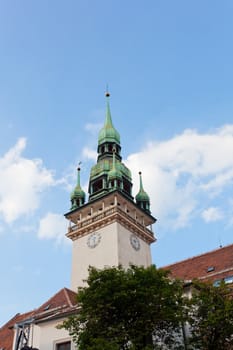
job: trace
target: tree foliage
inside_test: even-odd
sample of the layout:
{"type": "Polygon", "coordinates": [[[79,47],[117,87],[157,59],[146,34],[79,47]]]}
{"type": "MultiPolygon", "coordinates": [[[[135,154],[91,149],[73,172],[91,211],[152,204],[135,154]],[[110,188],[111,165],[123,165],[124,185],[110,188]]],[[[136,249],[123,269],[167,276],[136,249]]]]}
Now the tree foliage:
{"type": "Polygon", "coordinates": [[[229,290],[229,286],[223,284],[218,287],[214,287],[210,284],[196,281],[192,285],[192,297],[188,302],[184,295],[183,284],[177,280],[171,280],[168,276],[168,272],[152,266],[147,268],[132,266],[127,270],[121,268],[108,268],[101,270],[90,268],[86,287],[79,289],[77,296],[77,300],[80,307],[76,315],[69,317],[61,326],[68,330],[74,342],[79,350],[146,350],[165,349],[173,350],[177,349],[222,350],[233,350],[233,306],[232,291],[229,290]],[[188,340],[184,335],[184,324],[189,324],[190,334],[188,340]]]}
{"type": "Polygon", "coordinates": [[[129,349],[136,350],[165,349],[183,349],[177,336],[181,331],[180,325],[182,321],[182,286],[180,282],[169,280],[167,271],[156,269],[155,265],[147,268],[132,266],[127,270],[120,268],[107,268],[103,270],[98,270],[94,268],[90,268],[86,287],[79,290],[77,297],[80,309],[77,315],[70,317],[63,323],[63,327],[69,330],[74,342],[80,350],[110,350],[129,349]]]}
{"type": "Polygon", "coordinates": [[[191,302],[189,315],[190,315],[189,321],[191,328],[191,333],[190,344],[193,344],[193,349],[212,350],[228,350],[233,349],[233,306],[232,291],[228,285],[222,283],[219,287],[215,287],[208,283],[201,283],[197,281],[193,285],[193,295],[191,302]]]}

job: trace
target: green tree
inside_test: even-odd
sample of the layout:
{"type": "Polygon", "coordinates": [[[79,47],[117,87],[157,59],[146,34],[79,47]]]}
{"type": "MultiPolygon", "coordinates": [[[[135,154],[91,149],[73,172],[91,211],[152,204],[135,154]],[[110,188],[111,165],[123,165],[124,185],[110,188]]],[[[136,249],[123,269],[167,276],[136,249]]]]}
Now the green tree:
{"type": "Polygon", "coordinates": [[[233,306],[232,291],[228,285],[222,284],[218,287],[214,287],[211,283],[203,283],[196,281],[193,285],[193,296],[191,300],[190,315],[189,321],[191,328],[190,347],[194,349],[211,350],[228,350],[233,349],[233,306]]]}
{"type": "Polygon", "coordinates": [[[132,266],[126,271],[122,267],[116,268],[107,268],[103,270],[98,270],[94,268],[90,268],[86,287],[79,290],[77,296],[77,300],[80,306],[77,314],[67,319],[62,326],[67,329],[72,337],[74,342],[80,350],[109,350],[130,349],[134,350],[167,349],[183,349],[183,345],[179,343],[181,329],[183,300],[182,295],[183,290],[180,282],[175,280],[171,281],[168,276],[168,272],[158,269],[154,265],[147,268],[132,266]]]}

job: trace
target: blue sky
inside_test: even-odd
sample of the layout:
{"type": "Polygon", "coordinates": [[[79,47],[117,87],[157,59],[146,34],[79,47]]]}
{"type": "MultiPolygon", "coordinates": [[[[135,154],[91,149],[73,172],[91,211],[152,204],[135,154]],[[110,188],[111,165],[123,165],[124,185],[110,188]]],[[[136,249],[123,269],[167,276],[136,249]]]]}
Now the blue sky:
{"type": "Polygon", "coordinates": [[[62,215],[70,209],[69,194],[75,183],[77,162],[82,161],[82,186],[87,187],[90,168],[95,161],[98,131],[104,122],[105,110],[105,87],[108,82],[111,95],[111,108],[114,125],[120,133],[124,161],[132,171],[135,193],[138,188],[138,170],[142,171],[145,191],[150,195],[153,215],[159,219],[154,228],[158,240],[152,247],[153,263],[161,266],[232,243],[233,213],[233,83],[233,48],[232,44],[233,26],[233,1],[180,1],[154,1],[73,0],[4,1],[0,3],[0,242],[0,272],[1,276],[0,325],[17,312],[25,312],[38,306],[61,288],[70,285],[71,245],[64,236],[67,225],[62,215]]]}

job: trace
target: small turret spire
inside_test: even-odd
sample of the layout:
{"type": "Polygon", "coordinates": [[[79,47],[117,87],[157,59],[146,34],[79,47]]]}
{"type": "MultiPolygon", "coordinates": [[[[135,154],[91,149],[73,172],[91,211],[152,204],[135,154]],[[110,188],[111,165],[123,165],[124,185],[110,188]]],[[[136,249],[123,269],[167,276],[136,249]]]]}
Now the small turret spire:
{"type": "Polygon", "coordinates": [[[77,169],[77,187],[80,187],[80,173],[81,169],[79,166],[77,169]]]}
{"type": "Polygon", "coordinates": [[[143,191],[144,192],[142,180],[142,175],[141,171],[139,171],[140,185],[140,191],[143,191]]]}
{"type": "Polygon", "coordinates": [[[85,193],[82,189],[80,183],[80,172],[81,170],[80,165],[77,169],[77,183],[75,189],[72,191],[71,196],[71,210],[73,210],[81,206],[85,203],[85,193]]]}
{"type": "Polygon", "coordinates": [[[141,170],[139,173],[139,177],[140,181],[139,191],[135,198],[136,200],[136,204],[142,209],[147,211],[150,212],[150,199],[148,195],[145,191],[143,187],[142,176],[141,170]]]}

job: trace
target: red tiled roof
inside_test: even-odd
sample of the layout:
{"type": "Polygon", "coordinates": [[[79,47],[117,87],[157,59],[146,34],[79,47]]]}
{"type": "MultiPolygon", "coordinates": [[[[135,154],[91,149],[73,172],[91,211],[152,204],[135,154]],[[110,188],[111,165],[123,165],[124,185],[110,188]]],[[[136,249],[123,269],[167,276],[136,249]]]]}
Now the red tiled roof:
{"type": "Polygon", "coordinates": [[[34,317],[36,323],[42,322],[51,319],[55,318],[59,318],[69,314],[76,310],[77,308],[76,296],[77,294],[71,290],[67,289],[68,288],[64,288],[61,290],[48,300],[44,303],[37,309],[36,309],[34,317]]]}
{"type": "Polygon", "coordinates": [[[173,264],[162,267],[162,268],[170,271],[172,277],[179,278],[185,280],[191,280],[196,278],[204,280],[209,280],[213,281],[225,278],[227,276],[233,276],[233,244],[227,246],[190,258],[173,264]]]}
{"type": "Polygon", "coordinates": [[[42,322],[49,319],[62,317],[74,311],[77,307],[76,297],[76,293],[69,289],[63,288],[38,308],[32,311],[22,314],[17,314],[10,320],[4,325],[0,329],[0,348],[3,348],[5,350],[12,350],[14,334],[14,330],[13,328],[16,323],[19,323],[32,317],[34,318],[36,323],[42,322]]]}
{"type": "Polygon", "coordinates": [[[76,293],[73,291],[67,288],[63,288],[54,295],[44,303],[37,309],[36,310],[36,314],[39,314],[44,312],[45,311],[56,309],[56,308],[69,307],[75,306],[77,304],[76,299],[76,293]]]}

